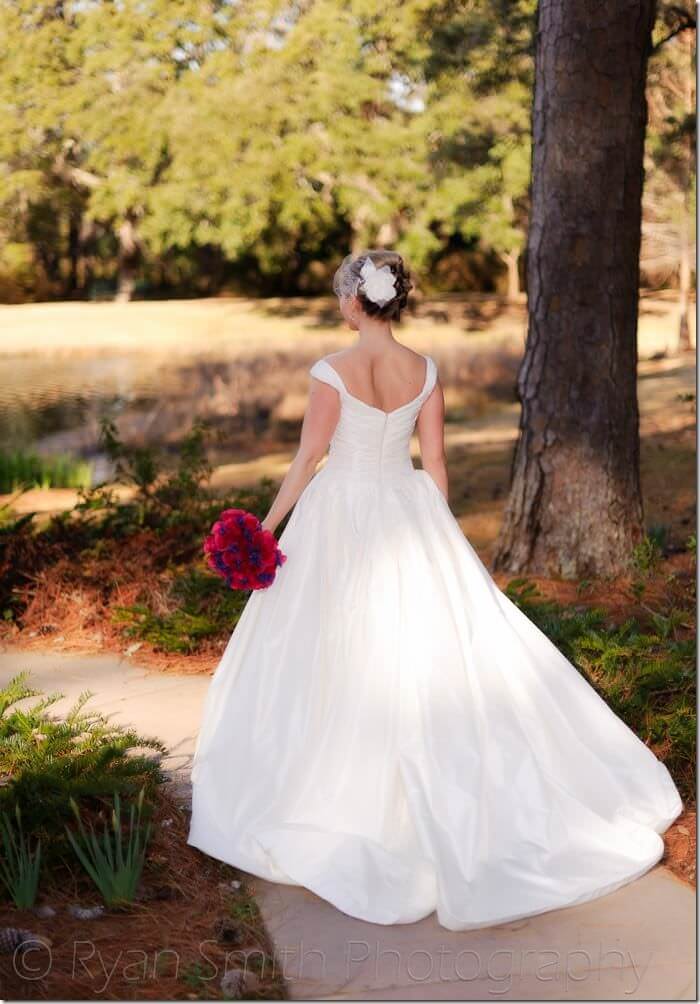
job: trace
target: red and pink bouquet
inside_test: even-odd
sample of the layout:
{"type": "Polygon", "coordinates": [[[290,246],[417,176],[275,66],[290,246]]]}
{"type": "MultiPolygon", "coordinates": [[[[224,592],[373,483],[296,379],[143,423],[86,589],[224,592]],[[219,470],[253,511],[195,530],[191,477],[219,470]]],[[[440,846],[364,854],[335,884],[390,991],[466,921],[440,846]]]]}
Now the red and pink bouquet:
{"type": "Polygon", "coordinates": [[[204,542],[203,548],[209,567],[224,578],[229,587],[235,589],[259,589],[268,587],[274,580],[277,568],[286,561],[286,556],[280,551],[273,533],[262,527],[260,520],[252,513],[242,509],[226,509],[221,513],[204,542]]]}

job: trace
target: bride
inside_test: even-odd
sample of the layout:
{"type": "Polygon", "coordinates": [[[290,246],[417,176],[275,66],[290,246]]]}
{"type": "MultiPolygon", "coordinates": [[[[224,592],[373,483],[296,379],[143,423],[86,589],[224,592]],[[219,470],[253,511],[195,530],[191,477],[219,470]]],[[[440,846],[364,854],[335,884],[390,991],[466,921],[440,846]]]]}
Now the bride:
{"type": "Polygon", "coordinates": [[[443,436],[444,401],[435,361],[398,343],[390,327],[405,307],[411,284],[404,262],[395,252],[370,251],[345,258],[333,280],[342,315],[357,336],[353,346],[315,361],[298,450],[263,524],[272,531],[293,510],[278,542],[287,558],[271,587],[251,593],[208,688],[192,772],[193,796],[189,843],[210,855],[270,881],[304,886],[351,916],[380,924],[411,923],[435,911],[440,924],[453,931],[484,927],[572,905],[606,894],[643,874],[664,855],[663,833],[684,808],[670,773],[538,628],[500,590],[463,534],[449,507],[443,436]],[[409,446],[416,429],[423,469],[413,468],[409,446]],[[315,471],[330,444],[327,462],[315,471]]]}

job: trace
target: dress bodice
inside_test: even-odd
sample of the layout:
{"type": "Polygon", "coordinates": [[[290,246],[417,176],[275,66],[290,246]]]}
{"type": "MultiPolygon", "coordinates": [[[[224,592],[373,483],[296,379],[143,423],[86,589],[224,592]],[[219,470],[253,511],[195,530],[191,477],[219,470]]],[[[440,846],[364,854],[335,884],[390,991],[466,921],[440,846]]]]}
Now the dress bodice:
{"type": "Polygon", "coordinates": [[[423,404],[431,393],[437,378],[437,366],[430,356],[425,355],[426,371],[423,387],[417,396],[403,405],[388,412],[369,404],[350,394],[336,369],[323,358],[314,363],[308,373],[335,388],[340,396],[340,415],[329,446],[327,469],[355,477],[375,479],[391,478],[409,474],[414,470],[410,453],[410,441],[417,418],[423,404]]]}

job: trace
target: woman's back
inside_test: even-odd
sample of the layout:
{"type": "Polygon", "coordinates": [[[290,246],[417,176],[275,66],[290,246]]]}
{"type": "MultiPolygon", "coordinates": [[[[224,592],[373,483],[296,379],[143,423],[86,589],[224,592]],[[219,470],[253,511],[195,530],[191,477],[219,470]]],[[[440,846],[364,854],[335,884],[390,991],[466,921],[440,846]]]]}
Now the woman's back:
{"type": "MultiPolygon", "coordinates": [[[[400,388],[397,380],[393,381],[396,401],[400,389],[403,398],[393,407],[380,407],[364,397],[368,385],[360,386],[360,379],[381,381],[388,375],[387,362],[383,356],[380,367],[375,356],[370,364],[357,355],[352,376],[341,376],[339,367],[329,362],[334,356],[323,357],[310,368],[310,375],[334,388],[340,398],[340,412],[330,441],[328,462],[325,469],[327,475],[334,472],[344,479],[349,476],[374,479],[389,479],[415,473],[410,454],[410,440],[419,412],[433,389],[437,378],[437,366],[430,356],[420,356],[422,372],[418,381],[409,386],[410,372],[400,388]],[[346,385],[345,378],[357,389],[357,394],[346,385]]],[[[369,398],[374,388],[370,388],[369,398]]]]}
{"type": "Polygon", "coordinates": [[[396,343],[384,349],[370,353],[365,349],[355,347],[327,355],[325,359],[339,374],[348,393],[372,407],[385,412],[391,412],[415,399],[424,387],[427,369],[426,357],[400,344],[396,343]]]}

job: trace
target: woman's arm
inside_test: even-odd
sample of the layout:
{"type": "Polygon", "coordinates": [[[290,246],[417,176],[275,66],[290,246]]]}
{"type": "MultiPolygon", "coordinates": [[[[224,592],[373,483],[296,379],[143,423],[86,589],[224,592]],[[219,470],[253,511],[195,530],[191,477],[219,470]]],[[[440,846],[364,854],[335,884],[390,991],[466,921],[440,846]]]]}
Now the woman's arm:
{"type": "Polygon", "coordinates": [[[278,492],[267,515],[262,521],[262,526],[273,532],[294,505],[311,479],[320,460],[326,451],[340,414],[340,405],[338,392],[331,386],[312,377],[309,397],[302,425],[299,447],[292,462],[283,479],[278,492]]]}
{"type": "Polygon", "coordinates": [[[444,444],[444,421],[445,407],[443,390],[438,379],[435,386],[422,407],[418,417],[417,428],[423,469],[431,476],[447,501],[448,495],[448,477],[444,444]]]}

